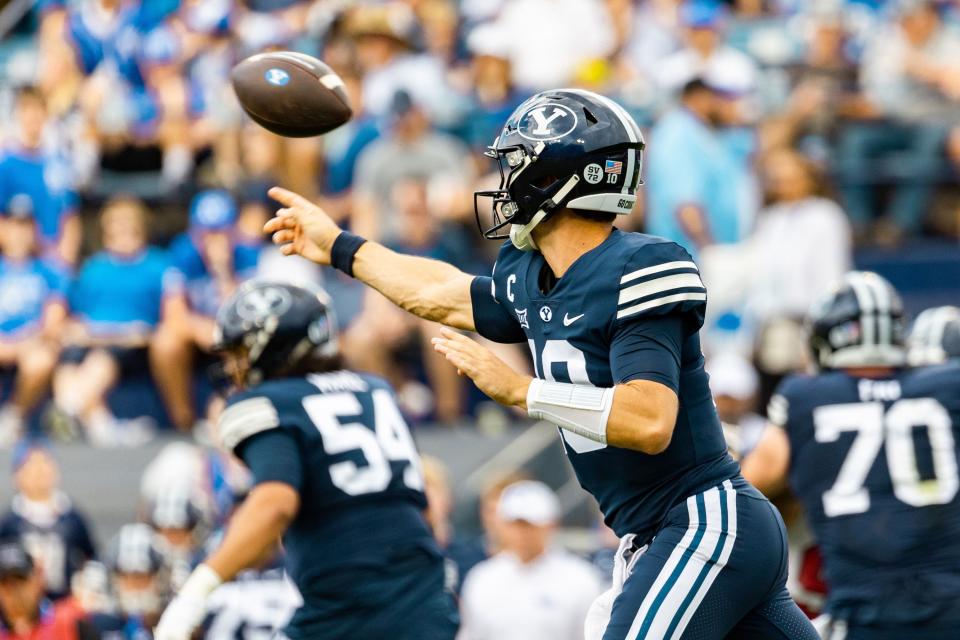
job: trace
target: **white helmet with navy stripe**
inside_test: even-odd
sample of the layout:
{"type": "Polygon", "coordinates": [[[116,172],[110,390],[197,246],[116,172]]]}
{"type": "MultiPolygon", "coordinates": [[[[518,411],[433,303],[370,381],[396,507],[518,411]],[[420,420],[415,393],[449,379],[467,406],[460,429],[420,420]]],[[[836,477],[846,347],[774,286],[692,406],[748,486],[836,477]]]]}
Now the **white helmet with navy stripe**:
{"type": "Polygon", "coordinates": [[[155,532],[145,522],[123,525],[110,544],[104,562],[114,575],[136,575],[147,579],[147,584],[129,590],[124,583],[118,581],[114,583],[116,597],[121,611],[126,614],[140,616],[159,612],[163,605],[162,596],[167,587],[164,561],[155,532]]]}
{"type": "Polygon", "coordinates": [[[877,273],[864,271],[853,271],[846,274],[812,310],[808,319],[809,340],[812,351],[820,367],[826,369],[866,367],[900,367],[906,363],[904,343],[904,317],[901,299],[892,285],[877,273]]]}
{"type": "Polygon", "coordinates": [[[581,89],[558,89],[538,93],[519,106],[509,118],[487,154],[498,161],[501,177],[499,189],[475,192],[475,211],[481,232],[489,239],[510,239],[521,251],[537,248],[530,234],[535,227],[554,212],[565,207],[581,211],[626,215],[633,210],[641,177],[642,153],[645,145],[642,133],[634,120],[624,108],[605,96],[581,89]],[[481,213],[481,198],[491,198],[489,213],[481,213]]]}
{"type": "Polygon", "coordinates": [[[919,314],[913,324],[908,340],[908,363],[912,366],[922,366],[940,364],[952,359],[960,359],[960,308],[953,306],[942,306],[928,309],[919,314]]]}
{"type": "Polygon", "coordinates": [[[155,496],[147,506],[146,518],[150,525],[159,530],[167,529],[184,530],[194,530],[202,520],[202,513],[188,492],[177,488],[169,488],[155,496]]]}
{"type": "Polygon", "coordinates": [[[106,555],[106,563],[113,572],[123,574],[156,574],[163,568],[163,557],[158,544],[156,534],[150,526],[144,523],[133,523],[122,526],[112,541],[106,555]]]}

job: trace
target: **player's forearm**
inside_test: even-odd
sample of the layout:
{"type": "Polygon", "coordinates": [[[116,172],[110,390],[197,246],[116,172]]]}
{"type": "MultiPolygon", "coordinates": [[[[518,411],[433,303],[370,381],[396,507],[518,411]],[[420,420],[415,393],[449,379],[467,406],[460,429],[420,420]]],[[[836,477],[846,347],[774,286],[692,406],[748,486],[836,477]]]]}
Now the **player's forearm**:
{"type": "Polygon", "coordinates": [[[255,565],[284,532],[296,514],[296,508],[291,508],[291,493],[296,493],[291,487],[277,483],[265,483],[254,488],[244,502],[231,519],[224,540],[218,548],[205,562],[224,581],[228,581],[243,569],[255,565]]]}
{"type": "Polygon", "coordinates": [[[635,450],[652,455],[662,453],[670,444],[678,410],[677,395],[666,386],[651,381],[637,380],[606,389],[563,383],[547,383],[541,380],[530,382],[528,378],[516,391],[503,394],[505,398],[516,398],[522,389],[526,399],[512,403],[528,410],[531,416],[548,420],[567,430],[611,446],[635,450]]]}
{"type": "Polygon", "coordinates": [[[446,263],[440,261],[397,253],[375,242],[366,242],[355,254],[353,265],[354,276],[375,289],[401,308],[422,318],[457,328],[473,331],[474,327],[470,287],[473,277],[446,263]]]}
{"type": "Polygon", "coordinates": [[[654,455],[663,452],[670,444],[678,410],[677,396],[668,387],[647,381],[636,381],[616,386],[611,410],[607,423],[607,443],[612,446],[631,449],[654,455]]]}

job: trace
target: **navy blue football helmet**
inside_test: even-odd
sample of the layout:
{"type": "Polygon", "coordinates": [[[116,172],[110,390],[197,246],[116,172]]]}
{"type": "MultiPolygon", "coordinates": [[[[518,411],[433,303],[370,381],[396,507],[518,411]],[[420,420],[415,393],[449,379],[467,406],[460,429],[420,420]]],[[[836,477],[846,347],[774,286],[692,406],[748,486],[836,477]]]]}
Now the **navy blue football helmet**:
{"type": "Polygon", "coordinates": [[[229,351],[238,347],[246,347],[248,368],[244,383],[255,384],[267,378],[281,377],[308,358],[332,358],[339,353],[336,322],[329,297],[322,289],[309,289],[291,284],[257,281],[247,281],[223,304],[217,314],[215,330],[214,349],[219,352],[229,351]]]}
{"type": "Polygon", "coordinates": [[[960,308],[953,306],[943,306],[925,310],[916,317],[908,341],[908,363],[912,366],[922,366],[940,364],[955,359],[960,359],[960,308]]]}
{"type": "Polygon", "coordinates": [[[474,196],[475,212],[481,233],[488,239],[509,239],[521,250],[537,249],[530,233],[534,227],[560,208],[628,215],[634,207],[641,178],[642,153],[645,145],[642,133],[633,118],[618,104],[606,97],[582,89],[559,89],[541,92],[521,104],[508,119],[500,134],[486,154],[498,161],[501,178],[499,189],[476,192],[474,196]],[[482,213],[481,198],[492,198],[489,214],[482,213]],[[489,224],[482,220],[490,215],[489,224]]]}
{"type": "Polygon", "coordinates": [[[873,272],[855,271],[848,273],[815,305],[808,318],[809,345],[821,369],[866,367],[898,367],[905,364],[905,329],[902,302],[896,290],[886,279],[873,272]]]}

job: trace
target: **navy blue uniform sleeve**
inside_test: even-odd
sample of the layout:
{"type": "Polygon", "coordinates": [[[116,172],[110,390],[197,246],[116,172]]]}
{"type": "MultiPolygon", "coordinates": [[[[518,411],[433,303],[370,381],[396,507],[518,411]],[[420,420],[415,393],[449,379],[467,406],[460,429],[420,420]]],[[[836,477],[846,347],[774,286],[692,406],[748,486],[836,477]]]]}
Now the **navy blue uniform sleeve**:
{"type": "Polygon", "coordinates": [[[492,341],[500,343],[521,343],[526,341],[526,336],[516,318],[511,314],[511,310],[505,307],[498,302],[495,296],[493,279],[489,277],[479,276],[474,278],[471,284],[471,298],[474,322],[475,328],[480,335],[492,341]]]}
{"type": "Polygon", "coordinates": [[[673,314],[664,316],[654,317],[641,322],[631,322],[620,326],[615,333],[610,347],[610,366],[615,383],[620,384],[634,380],[650,380],[664,385],[679,393],[682,348],[687,332],[685,319],[681,315],[673,314]]]}
{"type": "Polygon", "coordinates": [[[685,319],[685,328],[689,335],[695,332],[703,325],[707,295],[698,270],[690,255],[684,248],[673,242],[661,242],[642,246],[628,261],[620,277],[615,325],[632,322],[637,319],[681,314],[685,319]]]}
{"type": "Polygon", "coordinates": [[[273,429],[261,432],[245,440],[237,449],[237,454],[251,471],[256,485],[266,482],[279,482],[289,485],[299,492],[303,484],[303,467],[297,441],[293,433],[283,429],[273,429]]]}

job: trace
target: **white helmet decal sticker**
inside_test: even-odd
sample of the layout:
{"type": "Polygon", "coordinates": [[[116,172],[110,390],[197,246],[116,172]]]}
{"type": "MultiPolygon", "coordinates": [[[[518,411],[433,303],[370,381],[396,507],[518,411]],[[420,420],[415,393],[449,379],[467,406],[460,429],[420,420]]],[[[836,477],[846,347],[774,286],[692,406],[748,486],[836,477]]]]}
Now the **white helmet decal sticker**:
{"type": "Polygon", "coordinates": [[[598,163],[589,163],[584,169],[583,173],[585,181],[591,184],[598,184],[603,178],[603,169],[598,163]]]}
{"type": "Polygon", "coordinates": [[[538,104],[526,111],[518,120],[518,132],[522,137],[536,141],[547,141],[561,138],[572,132],[577,127],[577,116],[572,110],[564,105],[554,103],[538,104]]]}
{"type": "Polygon", "coordinates": [[[285,312],[291,305],[292,301],[288,292],[284,288],[264,286],[251,289],[237,301],[237,313],[245,320],[253,321],[269,315],[278,316],[285,312]]]}

